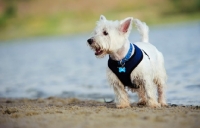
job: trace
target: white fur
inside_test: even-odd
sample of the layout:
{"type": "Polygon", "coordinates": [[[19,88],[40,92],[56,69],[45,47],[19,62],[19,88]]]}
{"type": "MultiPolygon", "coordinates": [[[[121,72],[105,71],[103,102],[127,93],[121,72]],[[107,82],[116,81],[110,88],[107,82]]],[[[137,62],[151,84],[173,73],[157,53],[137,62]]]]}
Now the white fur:
{"type": "MultiPolygon", "coordinates": [[[[123,20],[119,21],[111,21],[106,19],[105,16],[101,15],[99,20],[90,40],[88,40],[90,47],[98,53],[101,51],[101,54],[95,55],[98,57],[103,57],[108,53],[112,59],[119,61],[124,58],[128,51],[130,46],[130,41],[129,43],[128,37],[131,31],[132,27],[132,22],[134,22],[141,36],[141,42],[133,43],[143,50],[149,55],[143,54],[143,59],[140,63],[131,73],[130,79],[141,88],[136,89],[128,88],[133,92],[137,92],[139,97],[138,105],[147,105],[151,107],[156,107],[163,106],[167,105],[165,99],[164,92],[164,88],[166,81],[167,77],[166,72],[164,66],[164,59],[162,53],[157,50],[156,47],[149,43],[148,33],[149,29],[146,23],[140,21],[140,20],[129,17],[123,20]],[[150,58],[149,60],[148,55],[150,58]]],[[[107,74],[108,80],[110,84],[113,88],[116,96],[117,106],[119,108],[129,107],[130,105],[129,99],[127,93],[124,86],[114,73],[107,67],[107,74]]],[[[134,53],[134,48],[132,53],[134,53]]]]}

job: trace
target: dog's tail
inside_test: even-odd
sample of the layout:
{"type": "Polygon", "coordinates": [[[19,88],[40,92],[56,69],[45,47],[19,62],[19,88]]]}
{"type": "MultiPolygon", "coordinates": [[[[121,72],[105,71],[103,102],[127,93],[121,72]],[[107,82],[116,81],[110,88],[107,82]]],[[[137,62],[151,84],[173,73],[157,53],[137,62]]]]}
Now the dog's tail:
{"type": "Polygon", "coordinates": [[[137,29],[139,32],[141,36],[141,41],[144,42],[149,42],[149,38],[148,34],[149,32],[149,28],[146,24],[145,22],[141,22],[140,20],[136,19],[133,20],[137,28],[137,29]]]}

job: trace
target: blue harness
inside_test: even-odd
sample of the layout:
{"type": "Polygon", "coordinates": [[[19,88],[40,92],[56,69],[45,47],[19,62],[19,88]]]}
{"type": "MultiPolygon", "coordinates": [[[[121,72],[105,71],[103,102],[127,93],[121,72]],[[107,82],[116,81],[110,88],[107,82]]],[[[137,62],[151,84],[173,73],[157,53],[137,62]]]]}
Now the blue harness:
{"type": "MultiPolygon", "coordinates": [[[[134,44],[130,44],[130,48],[127,54],[124,59],[120,60],[122,61],[117,61],[113,60],[109,57],[108,63],[108,67],[112,70],[112,72],[116,74],[116,75],[123,84],[125,86],[127,86],[131,88],[139,88],[134,84],[135,83],[131,81],[130,76],[131,73],[137,66],[142,60],[143,58],[143,54],[141,49],[139,48],[134,44]],[[135,48],[135,50],[133,55],[131,57],[132,49],[133,45],[135,48]]],[[[147,56],[149,56],[145,53],[147,52],[144,52],[147,56]]]]}

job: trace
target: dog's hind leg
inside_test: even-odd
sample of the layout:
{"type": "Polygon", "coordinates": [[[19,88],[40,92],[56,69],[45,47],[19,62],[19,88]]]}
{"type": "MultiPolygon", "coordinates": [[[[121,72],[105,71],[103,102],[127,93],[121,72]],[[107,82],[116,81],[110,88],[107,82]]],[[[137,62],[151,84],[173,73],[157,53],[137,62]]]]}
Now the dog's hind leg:
{"type": "Polygon", "coordinates": [[[163,90],[164,90],[162,84],[159,84],[158,87],[158,101],[161,105],[162,106],[167,106],[166,99],[165,101],[165,96],[163,90]]]}
{"type": "Polygon", "coordinates": [[[160,105],[157,100],[156,89],[156,84],[150,79],[145,79],[146,80],[145,87],[144,85],[145,89],[145,90],[147,97],[147,105],[153,108],[161,107],[160,106],[160,105]]]}
{"type": "Polygon", "coordinates": [[[158,97],[158,101],[161,105],[162,106],[167,106],[166,99],[165,101],[164,87],[164,83],[166,82],[161,82],[163,81],[158,78],[157,78],[153,80],[155,81],[154,82],[157,86],[158,97]]]}

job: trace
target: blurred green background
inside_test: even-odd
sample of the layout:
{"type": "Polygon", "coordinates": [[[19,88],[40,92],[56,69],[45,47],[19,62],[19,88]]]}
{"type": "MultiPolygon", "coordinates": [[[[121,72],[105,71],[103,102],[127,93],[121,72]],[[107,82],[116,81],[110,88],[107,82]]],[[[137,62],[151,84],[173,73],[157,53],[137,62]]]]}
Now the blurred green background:
{"type": "Polygon", "coordinates": [[[109,0],[56,0],[0,0],[0,40],[6,40],[39,36],[63,35],[74,34],[89,32],[95,27],[95,23],[99,18],[101,14],[105,15],[109,19],[115,20],[117,19],[119,20],[130,16],[133,17],[138,18],[143,21],[144,21],[150,25],[165,24],[177,22],[183,22],[195,20],[200,20],[200,0],[109,0]]]}

